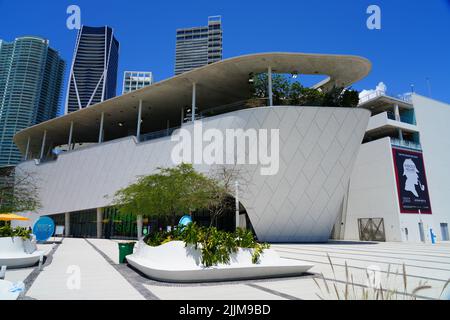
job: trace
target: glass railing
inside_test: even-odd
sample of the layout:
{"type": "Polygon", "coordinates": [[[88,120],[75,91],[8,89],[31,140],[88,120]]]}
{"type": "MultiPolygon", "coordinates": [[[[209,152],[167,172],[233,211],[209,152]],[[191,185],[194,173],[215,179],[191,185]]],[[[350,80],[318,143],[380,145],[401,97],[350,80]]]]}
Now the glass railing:
{"type": "Polygon", "coordinates": [[[268,106],[268,98],[256,98],[252,99],[241,101],[225,105],[215,107],[204,110],[199,113],[199,117],[202,118],[210,117],[220,115],[226,113],[250,108],[268,106]]]}
{"type": "Polygon", "coordinates": [[[382,91],[374,91],[364,96],[359,99],[359,104],[362,104],[369,101],[379,97],[381,96],[385,96],[394,98],[408,103],[412,103],[412,93],[398,94],[393,94],[388,92],[382,91]]]}
{"type": "Polygon", "coordinates": [[[395,138],[391,138],[391,145],[400,146],[398,147],[403,147],[416,150],[422,150],[421,144],[419,143],[407,140],[403,140],[395,138]]]}
{"type": "Polygon", "coordinates": [[[180,128],[180,126],[176,126],[178,127],[173,127],[158,131],[148,133],[140,135],[139,142],[142,142],[151,140],[155,139],[169,136],[176,130],[180,128]]]}
{"type": "MultiPolygon", "coordinates": [[[[225,105],[223,105],[206,109],[200,112],[196,115],[195,119],[198,120],[219,115],[235,111],[256,107],[265,106],[267,105],[267,100],[269,100],[265,98],[257,99],[247,100],[225,105]]],[[[139,142],[142,142],[164,137],[170,136],[174,131],[180,128],[180,126],[170,128],[148,133],[145,134],[141,134],[139,142]]],[[[190,121],[184,122],[189,123],[190,121]]]]}

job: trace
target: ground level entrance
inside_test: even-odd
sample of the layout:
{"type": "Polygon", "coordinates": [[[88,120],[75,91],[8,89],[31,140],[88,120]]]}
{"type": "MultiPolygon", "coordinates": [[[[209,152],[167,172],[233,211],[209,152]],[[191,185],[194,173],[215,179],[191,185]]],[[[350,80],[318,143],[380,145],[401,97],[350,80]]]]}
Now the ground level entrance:
{"type": "MultiPolygon", "coordinates": [[[[137,239],[137,221],[135,216],[131,214],[122,214],[114,207],[102,208],[102,220],[100,224],[102,238],[111,239],[137,239]]],[[[82,211],[72,212],[69,214],[70,220],[69,236],[80,238],[96,238],[98,232],[97,213],[97,209],[91,209],[82,211]]],[[[228,210],[212,220],[209,213],[205,211],[196,212],[192,213],[192,219],[198,224],[202,226],[208,226],[211,224],[221,230],[232,231],[235,229],[235,214],[234,210],[228,210]]],[[[151,217],[143,217],[143,226],[144,234],[149,234],[160,230],[164,230],[173,223],[171,218],[151,217]]],[[[240,209],[240,226],[254,231],[245,209],[241,204],[240,209]]],[[[65,214],[50,215],[56,225],[65,226],[65,214]]],[[[181,216],[175,218],[177,223],[181,216]]]]}

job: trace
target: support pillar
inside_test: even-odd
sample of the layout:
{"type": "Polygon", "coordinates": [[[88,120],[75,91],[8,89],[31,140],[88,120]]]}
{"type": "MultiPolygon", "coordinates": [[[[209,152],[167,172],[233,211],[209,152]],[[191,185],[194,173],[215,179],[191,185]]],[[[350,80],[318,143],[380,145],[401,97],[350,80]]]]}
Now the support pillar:
{"type": "Polygon", "coordinates": [[[240,221],[239,204],[239,184],[237,180],[235,183],[235,214],[236,226],[236,230],[240,225],[240,221]]]}
{"type": "Polygon", "coordinates": [[[102,232],[103,214],[103,208],[97,208],[97,218],[96,222],[97,232],[97,238],[102,238],[102,232]]]}
{"type": "Polygon", "coordinates": [[[104,119],[104,112],[102,112],[101,115],[100,126],[98,139],[98,143],[102,143],[103,141],[103,137],[104,139],[103,135],[104,119]]]}
{"type": "Polygon", "coordinates": [[[30,136],[28,136],[27,144],[25,153],[24,158],[25,161],[28,160],[28,156],[30,143],[30,136]]]}
{"type": "Polygon", "coordinates": [[[143,217],[142,215],[138,215],[137,218],[137,235],[138,241],[142,238],[143,234],[142,232],[143,228],[143,217]]]}
{"type": "Polygon", "coordinates": [[[192,93],[192,110],[191,119],[193,123],[195,121],[196,105],[196,84],[197,83],[193,82],[192,93]]]}
{"type": "Polygon", "coordinates": [[[142,119],[142,106],[143,102],[141,98],[139,101],[138,111],[137,124],[136,136],[138,143],[140,140],[141,125],[142,119]]]}
{"type": "Polygon", "coordinates": [[[184,107],[182,107],[181,110],[181,119],[180,126],[184,125],[183,124],[184,116],[184,107]]]}
{"type": "Polygon", "coordinates": [[[73,125],[74,125],[73,121],[71,121],[70,126],[69,132],[68,145],[68,150],[69,152],[72,148],[72,144],[73,130],[73,125]]]}
{"type": "Polygon", "coordinates": [[[47,130],[44,130],[44,132],[42,142],[40,156],[39,160],[40,159],[41,161],[44,155],[45,146],[46,140],[47,130]]]}
{"type": "Polygon", "coordinates": [[[272,68],[270,67],[268,67],[268,90],[269,102],[269,106],[273,106],[273,100],[272,83],[272,68]]]}
{"type": "Polygon", "coordinates": [[[64,232],[65,230],[65,236],[68,237],[70,236],[70,213],[66,212],[65,215],[65,227],[64,232]]]}
{"type": "MultiPolygon", "coordinates": [[[[401,120],[400,115],[399,108],[398,104],[395,104],[394,109],[394,116],[395,120],[400,122],[401,120]]],[[[401,129],[398,129],[398,132],[399,138],[402,142],[403,140],[403,134],[401,129]]]]}

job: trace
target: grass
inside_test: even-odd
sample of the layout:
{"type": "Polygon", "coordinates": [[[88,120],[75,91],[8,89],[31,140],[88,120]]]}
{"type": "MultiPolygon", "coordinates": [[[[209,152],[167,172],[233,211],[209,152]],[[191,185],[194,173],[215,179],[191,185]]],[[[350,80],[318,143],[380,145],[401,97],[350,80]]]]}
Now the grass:
{"type": "MultiPolygon", "coordinates": [[[[343,281],[337,280],[335,268],[328,253],[327,254],[328,261],[332,271],[333,279],[326,279],[322,272],[318,278],[313,279],[315,283],[320,290],[320,294],[315,294],[322,300],[409,300],[416,300],[420,291],[432,288],[427,282],[420,281],[418,285],[411,290],[408,289],[408,280],[405,263],[402,266],[401,271],[391,272],[391,265],[388,265],[387,275],[385,281],[380,281],[376,285],[359,285],[355,284],[353,275],[350,272],[346,261],[345,264],[345,284],[343,287],[336,284],[343,281]],[[391,282],[397,280],[400,275],[402,282],[402,291],[395,290],[391,282]]],[[[440,300],[444,292],[450,282],[450,278],[442,288],[439,298],[440,300]]],[[[373,283],[373,279],[371,279],[369,272],[366,272],[366,279],[368,284],[373,283]]]]}

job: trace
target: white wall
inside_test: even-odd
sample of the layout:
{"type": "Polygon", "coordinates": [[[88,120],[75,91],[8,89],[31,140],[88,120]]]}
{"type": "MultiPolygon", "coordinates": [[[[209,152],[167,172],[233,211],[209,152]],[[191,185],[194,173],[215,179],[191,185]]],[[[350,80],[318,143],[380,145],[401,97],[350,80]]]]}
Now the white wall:
{"type": "MultiPolygon", "coordinates": [[[[333,224],[339,214],[344,194],[370,115],[369,111],[361,109],[322,107],[286,107],[252,108],[205,119],[203,123],[204,129],[215,128],[223,132],[227,129],[279,129],[280,154],[279,171],[275,176],[264,176],[260,174],[260,164],[242,166],[250,181],[247,189],[242,192],[240,200],[246,209],[253,226],[260,240],[277,242],[290,241],[327,241],[333,224]]],[[[40,187],[39,193],[42,203],[41,214],[54,214],[103,207],[111,205],[114,193],[119,189],[135,181],[137,176],[153,173],[157,167],[173,166],[171,152],[175,144],[167,137],[137,144],[134,136],[68,152],[59,156],[57,160],[37,165],[32,161],[21,163],[20,167],[36,174],[40,187]]],[[[211,166],[195,166],[199,171],[207,172],[211,166]]],[[[184,128],[192,131],[192,124],[187,124],[184,128]]]]}
{"type": "Polygon", "coordinates": [[[362,144],[350,180],[346,212],[344,219],[344,239],[351,240],[359,240],[358,221],[359,218],[384,218],[384,222],[386,233],[386,241],[401,241],[401,237],[399,217],[399,209],[390,140],[390,137],[385,138],[362,144]]]}
{"type": "Polygon", "coordinates": [[[416,117],[417,126],[420,130],[420,136],[423,152],[424,161],[429,189],[432,212],[434,223],[432,223],[433,229],[439,240],[441,240],[440,222],[447,222],[450,226],[450,105],[415,94],[412,96],[416,117]]]}

